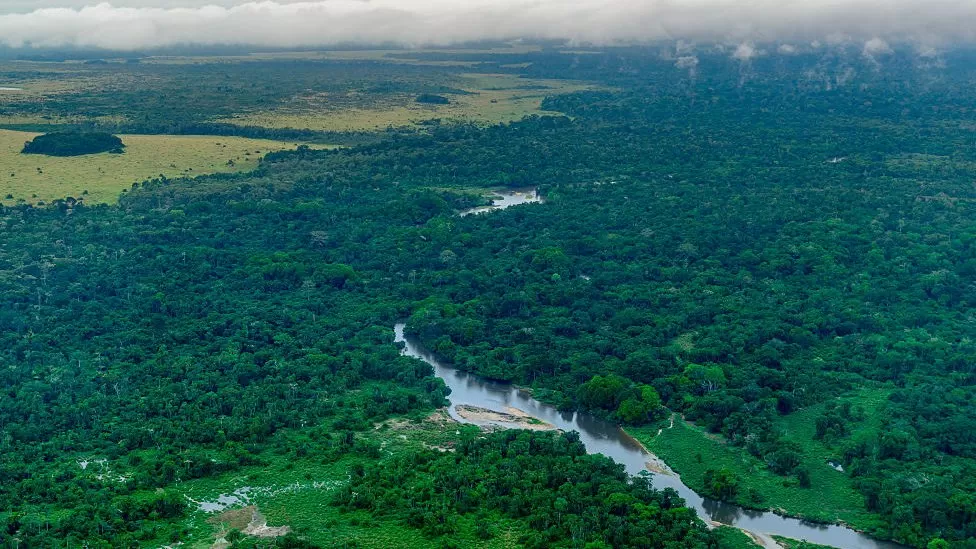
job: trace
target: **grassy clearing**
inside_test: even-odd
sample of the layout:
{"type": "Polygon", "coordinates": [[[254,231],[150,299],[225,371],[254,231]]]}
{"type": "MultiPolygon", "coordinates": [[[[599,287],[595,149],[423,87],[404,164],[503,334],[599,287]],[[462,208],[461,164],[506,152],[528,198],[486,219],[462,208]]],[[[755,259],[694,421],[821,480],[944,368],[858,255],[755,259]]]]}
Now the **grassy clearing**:
{"type": "Polygon", "coordinates": [[[131,75],[120,73],[112,75],[95,73],[78,64],[18,62],[0,62],[0,87],[18,88],[0,91],[0,127],[18,129],[25,126],[49,126],[88,123],[111,124],[125,122],[124,116],[90,113],[85,114],[64,112],[57,114],[48,111],[44,107],[68,95],[123,88],[136,84],[131,75]],[[3,78],[2,74],[25,75],[14,78],[3,78]]]}
{"type": "MultiPolygon", "coordinates": [[[[836,457],[838,450],[814,439],[816,417],[824,411],[826,404],[819,404],[779,419],[776,426],[787,438],[801,444],[803,451],[803,464],[810,472],[812,488],[801,488],[795,477],[782,477],[771,472],[762,461],[747,453],[744,449],[728,445],[719,437],[707,433],[699,427],[678,421],[672,429],[664,429],[659,436],[656,428],[633,429],[631,433],[681,475],[685,484],[697,491],[703,490],[703,476],[706,470],[727,468],[737,473],[740,478],[738,504],[756,507],[748,498],[750,490],[757,490],[764,498],[761,506],[791,515],[821,522],[843,522],[861,530],[871,530],[880,520],[864,509],[863,497],[854,490],[848,475],[833,468],[827,461],[836,457]]],[[[867,418],[854,428],[853,436],[876,429],[879,419],[871,415],[887,397],[887,390],[866,389],[841,400],[848,400],[867,411],[867,418]]]]}
{"type": "Polygon", "coordinates": [[[319,94],[294,99],[290,105],[274,110],[242,114],[218,121],[244,126],[258,126],[278,129],[285,128],[306,129],[320,131],[373,131],[393,127],[414,125],[436,119],[488,124],[515,121],[532,114],[559,114],[541,110],[541,103],[546,96],[576,92],[593,88],[589,84],[558,80],[524,79],[508,74],[465,73],[461,75],[460,88],[467,91],[469,95],[450,95],[451,103],[446,105],[419,104],[415,102],[416,95],[394,94],[374,107],[341,109],[331,105],[329,95],[319,94]]]}
{"type": "Polygon", "coordinates": [[[27,127],[34,127],[49,126],[53,127],[71,125],[86,124],[90,123],[110,125],[115,124],[121,124],[125,122],[125,118],[118,116],[61,116],[41,115],[19,114],[0,114],[0,127],[12,129],[23,129],[27,127]]]}
{"type": "Polygon", "coordinates": [[[162,175],[173,177],[244,171],[253,169],[266,152],[295,148],[298,144],[292,143],[231,137],[147,135],[123,135],[123,141],[127,146],[125,154],[100,154],[66,158],[21,154],[24,143],[37,135],[33,133],[0,130],[0,201],[8,205],[21,201],[35,203],[68,197],[83,198],[87,204],[116,202],[121,191],[148,178],[162,175]]]}
{"type": "MultiPolygon", "coordinates": [[[[256,505],[266,516],[270,526],[289,526],[296,530],[295,525],[280,520],[289,518],[287,512],[283,518],[281,512],[269,516],[268,510],[278,498],[284,498],[296,493],[309,492],[314,501],[310,503],[310,511],[318,512],[323,508],[333,490],[343,482],[354,460],[346,460],[333,463],[317,463],[312,460],[302,461],[298,467],[287,468],[288,462],[283,457],[265,456],[272,458],[267,467],[250,467],[231,475],[188,482],[180,485],[179,490],[192,500],[206,502],[217,501],[221,494],[236,497],[245,494],[247,499],[229,508],[239,508],[249,504],[256,505]]],[[[191,510],[186,524],[190,532],[189,536],[181,541],[193,548],[204,548],[213,543],[217,534],[227,526],[214,519],[221,513],[191,510]]]]}
{"type": "Polygon", "coordinates": [[[496,525],[496,535],[488,540],[480,540],[474,534],[476,526],[474,516],[459,516],[458,534],[438,539],[427,538],[420,530],[408,527],[389,517],[373,517],[370,513],[363,511],[344,513],[329,505],[320,495],[310,492],[298,492],[280,496],[262,508],[269,519],[269,524],[286,524],[308,536],[310,541],[324,547],[340,546],[344,543],[356,542],[356,547],[382,549],[394,547],[405,548],[419,548],[438,547],[442,541],[451,540],[457,546],[489,549],[517,547],[518,534],[512,522],[496,516],[492,522],[496,525]]]}
{"type": "Polygon", "coordinates": [[[0,107],[14,101],[39,100],[47,96],[68,93],[75,93],[95,90],[117,88],[135,83],[134,77],[122,74],[114,75],[98,74],[78,64],[58,63],[8,62],[0,65],[5,72],[15,73],[25,73],[29,76],[8,80],[0,80],[0,87],[11,87],[20,89],[0,91],[0,107]]]}
{"type": "MultiPolygon", "coordinates": [[[[239,509],[254,504],[266,518],[269,526],[287,526],[322,547],[403,548],[419,548],[436,547],[448,539],[457,546],[496,549],[516,547],[519,533],[511,521],[498,516],[493,517],[494,536],[486,541],[475,537],[474,517],[461,517],[456,535],[436,539],[426,538],[420,530],[407,527],[393,517],[374,517],[365,512],[344,513],[331,504],[332,495],[345,484],[353,466],[375,460],[363,456],[350,454],[335,462],[323,462],[311,456],[297,460],[292,457],[267,453],[262,456],[269,465],[249,467],[222,477],[195,480],[180,484],[178,488],[189,499],[199,502],[214,502],[222,495],[246,495],[246,500],[231,505],[228,509],[239,509]]],[[[364,436],[381,447],[379,461],[391,458],[399,452],[421,448],[448,449],[456,439],[458,426],[443,413],[439,412],[425,418],[390,420],[364,436]]],[[[189,549],[209,548],[218,534],[230,525],[220,523],[221,513],[194,510],[185,521],[191,535],[181,540],[189,549]]]]}
{"type": "Polygon", "coordinates": [[[750,537],[740,530],[733,527],[723,526],[715,529],[715,533],[718,540],[718,549],[754,549],[760,547],[750,537]]]}

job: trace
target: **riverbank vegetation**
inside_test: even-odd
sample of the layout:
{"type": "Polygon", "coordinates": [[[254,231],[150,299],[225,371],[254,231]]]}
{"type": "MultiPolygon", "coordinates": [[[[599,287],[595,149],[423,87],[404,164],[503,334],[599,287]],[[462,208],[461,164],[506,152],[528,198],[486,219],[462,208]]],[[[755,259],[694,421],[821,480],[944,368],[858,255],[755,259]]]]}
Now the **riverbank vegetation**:
{"type": "MultiPolygon", "coordinates": [[[[695,79],[643,49],[580,56],[547,50],[515,54],[463,53],[419,55],[420,60],[484,63],[531,78],[598,82],[601,89],[549,95],[540,107],[571,116],[534,116],[503,125],[434,124],[376,135],[349,149],[320,151],[305,147],[267,154],[251,173],[150,179],[126,192],[117,205],[91,206],[65,200],[0,208],[5,245],[0,249],[0,382],[11,398],[0,399],[0,497],[4,542],[120,545],[174,542],[185,536],[186,508],[178,506],[184,483],[236,475],[276,454],[295,463],[366,456],[350,469],[368,507],[311,492],[293,501],[312,525],[317,504],[394,526],[418,539],[447,524],[463,533],[483,522],[477,514],[511,521],[514,542],[564,543],[575,509],[509,508],[487,496],[465,509],[482,471],[489,486],[504,490],[517,460],[507,449],[545,447],[534,473],[540,480],[586,463],[615,488],[613,498],[586,500],[586,479],[573,473],[561,489],[542,480],[519,501],[550,502],[554,490],[583,495],[609,540],[616,530],[654,536],[631,523],[635,512],[647,512],[674,539],[709,542],[666,494],[624,487],[605,461],[579,456],[573,445],[552,434],[492,435],[451,452],[407,452],[388,465],[405,473],[417,496],[402,493],[375,463],[387,450],[368,443],[371,428],[396,416],[429,413],[448,396],[427,365],[398,355],[390,328],[399,318],[428,347],[461,369],[531,387],[539,398],[632,425],[694,485],[730,499],[832,521],[845,520],[916,547],[945,543],[967,548],[976,535],[976,384],[970,312],[976,306],[971,131],[961,114],[976,107],[967,90],[976,78],[960,61],[934,79],[907,60],[882,77],[868,69],[840,88],[786,77],[821,69],[820,58],[756,59],[747,79],[724,57],[704,57],[695,79]],[[546,203],[463,218],[455,214],[472,203],[472,189],[538,185],[546,203]],[[403,516],[399,500],[419,496],[433,518],[403,516]],[[451,486],[448,469],[470,484],[451,486]],[[927,83],[893,91],[894,82],[927,83]]],[[[201,94],[169,128],[254,109],[261,93],[274,94],[264,81],[247,93],[234,86],[201,94]]],[[[335,81],[402,70],[396,93],[464,95],[419,79],[440,77],[428,67],[339,65],[335,81]]],[[[100,111],[160,132],[166,127],[172,89],[162,86],[144,104],[161,106],[159,113],[100,111]]],[[[67,113],[102,96],[69,94],[53,107],[67,113]]],[[[273,528],[293,523],[273,504],[261,510],[273,528]]],[[[171,66],[177,80],[198,77],[203,69],[171,66]]],[[[293,74],[296,63],[269,68],[272,74],[293,74]]],[[[308,86],[308,74],[285,86],[308,86]]]]}
{"type": "Polygon", "coordinates": [[[812,543],[800,540],[795,540],[779,536],[773,536],[777,543],[785,549],[836,549],[831,547],[812,543]]]}
{"type": "Polygon", "coordinates": [[[843,447],[835,442],[846,439],[865,440],[879,436],[882,418],[878,411],[883,408],[891,391],[886,389],[861,389],[833,400],[810,406],[796,412],[775,417],[770,427],[796,444],[796,475],[785,477],[776,473],[769,463],[752,455],[745,449],[708,433],[706,429],[679,420],[670,428],[659,429],[650,427],[628,429],[646,446],[681,474],[684,482],[698,491],[716,498],[735,502],[746,507],[765,509],[773,502],[776,508],[791,515],[819,522],[833,522],[839,520],[860,530],[870,531],[880,527],[877,516],[866,511],[862,495],[857,492],[855,482],[844,468],[843,447]],[[707,475],[720,471],[730,471],[737,489],[731,492],[720,493],[708,488],[707,475]]]}
{"type": "Polygon", "coordinates": [[[762,547],[757,544],[746,534],[742,531],[736,528],[725,526],[721,526],[713,530],[714,534],[717,539],[717,545],[718,549],[754,549],[762,547]]]}
{"type": "Polygon", "coordinates": [[[809,486],[803,486],[797,476],[781,476],[771,470],[766,462],[693,425],[677,422],[674,428],[664,430],[657,436],[657,428],[627,429],[652,452],[671,466],[681,477],[683,482],[697,492],[712,498],[734,502],[749,508],[768,509],[772,504],[783,512],[818,522],[834,522],[839,520],[856,528],[868,531],[880,526],[878,517],[865,510],[862,496],[854,489],[850,477],[833,469],[830,465],[802,452],[798,467],[809,475],[809,486]]]}

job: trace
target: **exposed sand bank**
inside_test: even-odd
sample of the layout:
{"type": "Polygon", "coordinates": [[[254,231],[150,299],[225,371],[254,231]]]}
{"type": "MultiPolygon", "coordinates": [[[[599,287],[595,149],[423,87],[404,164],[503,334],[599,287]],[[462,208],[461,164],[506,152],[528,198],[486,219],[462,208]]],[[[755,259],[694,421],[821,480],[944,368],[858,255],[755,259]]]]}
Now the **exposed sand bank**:
{"type": "Polygon", "coordinates": [[[543,431],[544,430],[556,430],[555,426],[535,418],[516,408],[508,407],[505,412],[495,411],[479,407],[467,405],[458,405],[455,409],[458,415],[467,421],[480,426],[490,428],[512,428],[543,431]]]}

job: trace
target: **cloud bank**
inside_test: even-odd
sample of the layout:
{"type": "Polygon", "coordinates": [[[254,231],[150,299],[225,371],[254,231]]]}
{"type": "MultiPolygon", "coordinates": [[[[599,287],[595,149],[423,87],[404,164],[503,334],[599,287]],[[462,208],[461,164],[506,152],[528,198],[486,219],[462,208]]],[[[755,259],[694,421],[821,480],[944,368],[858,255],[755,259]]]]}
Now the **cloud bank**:
{"type": "Polygon", "coordinates": [[[143,49],[185,44],[284,47],[393,43],[409,46],[436,46],[483,40],[552,39],[594,44],[637,43],[664,40],[684,40],[749,44],[739,54],[756,53],[751,44],[770,42],[808,43],[858,42],[867,54],[878,55],[890,44],[909,42],[921,49],[976,42],[976,0],[642,0],[378,0],[256,1],[212,0],[206,3],[193,0],[122,0],[117,4],[82,5],[78,0],[40,0],[48,6],[30,11],[17,11],[39,3],[13,0],[0,15],[0,44],[13,47],[97,47],[122,50],[143,49]]]}

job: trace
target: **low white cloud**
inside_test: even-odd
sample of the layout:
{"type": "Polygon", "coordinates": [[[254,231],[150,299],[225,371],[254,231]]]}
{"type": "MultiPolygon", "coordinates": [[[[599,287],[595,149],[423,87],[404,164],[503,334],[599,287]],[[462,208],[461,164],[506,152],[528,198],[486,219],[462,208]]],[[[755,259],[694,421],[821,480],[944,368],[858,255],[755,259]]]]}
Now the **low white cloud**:
{"type": "Polygon", "coordinates": [[[693,69],[698,66],[699,62],[698,57],[694,56],[682,56],[677,59],[675,64],[677,68],[686,69],[693,69]]]}
{"type": "Polygon", "coordinates": [[[696,51],[696,44],[680,39],[675,43],[675,53],[680,56],[691,55],[696,51]]]}
{"type": "Polygon", "coordinates": [[[916,48],[917,61],[916,59],[916,66],[920,68],[929,69],[944,69],[946,66],[946,62],[941,53],[938,49],[930,46],[921,45],[916,48]]]}
{"type": "Polygon", "coordinates": [[[675,62],[675,66],[680,69],[686,70],[691,77],[697,77],[699,61],[698,56],[686,55],[677,58],[675,62]]]}
{"type": "Polygon", "coordinates": [[[863,52],[866,56],[875,57],[881,55],[887,55],[893,53],[893,51],[888,42],[880,38],[876,37],[867,41],[864,45],[863,52]]]}
{"type": "Polygon", "coordinates": [[[885,44],[907,42],[941,48],[953,43],[976,43],[976,0],[844,0],[500,0],[216,0],[116,0],[116,4],[87,5],[83,0],[3,0],[0,4],[0,44],[12,46],[80,46],[133,49],[181,44],[240,44],[281,47],[330,45],[338,43],[424,45],[445,45],[474,40],[555,39],[598,44],[648,42],[657,40],[751,44],[773,42],[810,43],[816,41],[830,44],[853,42],[865,44],[865,53],[879,55],[867,48],[875,40],[885,44]]]}

